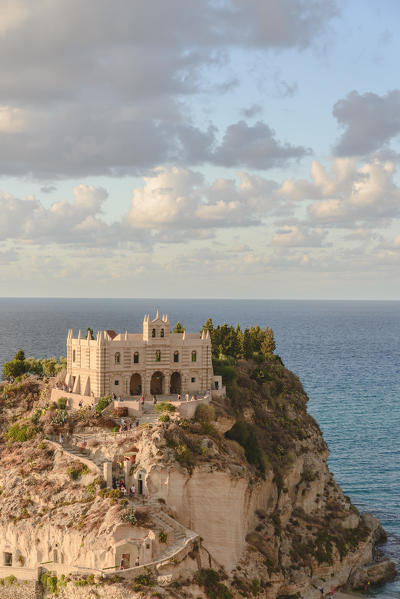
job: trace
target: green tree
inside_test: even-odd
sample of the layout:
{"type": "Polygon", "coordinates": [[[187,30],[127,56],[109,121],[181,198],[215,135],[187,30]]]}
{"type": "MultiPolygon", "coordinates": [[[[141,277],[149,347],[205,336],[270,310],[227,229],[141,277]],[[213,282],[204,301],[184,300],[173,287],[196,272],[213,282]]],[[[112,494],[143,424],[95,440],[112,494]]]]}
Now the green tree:
{"type": "Polygon", "coordinates": [[[3,364],[2,370],[3,378],[7,380],[15,379],[16,377],[20,376],[26,372],[26,368],[25,361],[14,359],[10,361],[3,364]]]}
{"type": "Polygon", "coordinates": [[[210,336],[214,329],[213,323],[211,317],[210,319],[209,317],[204,325],[202,330],[207,330],[210,332],[210,336]]]}
{"type": "Polygon", "coordinates": [[[20,361],[24,361],[25,359],[25,354],[23,350],[19,348],[15,355],[14,359],[20,361]]]}
{"type": "Polygon", "coordinates": [[[186,327],[184,326],[178,321],[175,326],[173,330],[173,333],[183,333],[186,329],[186,327]]]}
{"type": "Polygon", "coordinates": [[[276,347],[273,330],[271,328],[267,327],[266,327],[264,331],[264,340],[262,341],[260,349],[262,354],[266,357],[270,355],[275,351],[276,347]]]}

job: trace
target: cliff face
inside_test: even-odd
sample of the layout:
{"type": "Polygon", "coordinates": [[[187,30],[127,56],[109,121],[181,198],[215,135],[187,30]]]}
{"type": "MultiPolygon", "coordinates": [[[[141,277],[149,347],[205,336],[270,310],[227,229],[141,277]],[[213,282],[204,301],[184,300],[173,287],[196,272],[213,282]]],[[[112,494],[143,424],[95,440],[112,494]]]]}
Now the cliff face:
{"type": "MultiPolygon", "coordinates": [[[[327,466],[328,450],[318,425],[306,410],[307,398],[299,380],[281,364],[278,358],[271,356],[271,360],[263,363],[244,361],[237,364],[229,385],[227,398],[203,407],[192,422],[173,417],[169,422],[156,421],[130,433],[127,438],[93,443],[89,457],[114,461],[135,446],[136,458],[132,473],[143,472],[146,497],[141,509],[148,510],[148,517],[131,528],[136,537],[154,538],[155,522],[151,516],[153,510],[162,508],[168,516],[200,536],[199,547],[179,560],[167,560],[158,571],[159,596],[227,597],[319,597],[321,588],[328,589],[349,583],[359,587],[368,579],[375,581],[393,575],[393,568],[386,563],[372,565],[375,545],[384,535],[378,521],[371,516],[361,516],[336,483],[327,466]],[[174,587],[164,587],[172,579],[174,587]]],[[[67,473],[76,466],[68,455],[49,446],[43,439],[39,422],[35,437],[21,442],[0,445],[0,502],[1,506],[0,535],[9,546],[17,547],[25,564],[31,567],[52,558],[49,551],[63,553],[63,563],[98,568],[113,560],[113,545],[131,534],[121,520],[122,502],[105,496],[94,472],[83,471],[73,484],[67,473]]],[[[14,398],[10,394],[0,413],[3,433],[10,428],[11,418],[30,423],[35,410],[46,401],[46,392],[30,383],[25,392],[14,398]]],[[[137,597],[135,586],[127,588],[115,581],[114,596],[137,597]]],[[[59,589],[60,597],[80,597],[75,585],[71,590],[59,589]]],[[[102,423],[92,418],[90,424],[92,433],[101,432],[102,423]]],[[[100,585],[96,591],[98,597],[109,596],[100,585]]],[[[138,590],[146,597],[146,584],[138,590]]]]}

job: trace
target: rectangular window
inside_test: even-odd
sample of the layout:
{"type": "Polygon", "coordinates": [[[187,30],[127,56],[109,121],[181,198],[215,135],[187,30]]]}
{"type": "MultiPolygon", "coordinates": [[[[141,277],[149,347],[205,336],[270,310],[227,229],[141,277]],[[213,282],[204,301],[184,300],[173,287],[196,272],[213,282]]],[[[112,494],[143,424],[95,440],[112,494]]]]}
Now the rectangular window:
{"type": "Polygon", "coordinates": [[[118,386],[119,384],[119,380],[115,380],[114,383],[115,386],[118,386]]]}
{"type": "Polygon", "coordinates": [[[139,363],[139,354],[140,353],[136,352],[134,354],[134,362],[135,364],[139,363]]]}
{"type": "Polygon", "coordinates": [[[6,552],[4,552],[3,556],[3,560],[4,566],[12,566],[12,553],[6,552]]]}
{"type": "Polygon", "coordinates": [[[192,377],[191,380],[192,383],[195,383],[196,379],[195,377],[192,377]]]}
{"type": "Polygon", "coordinates": [[[157,350],[155,356],[155,361],[160,362],[161,360],[161,351],[159,350],[157,350]]]}

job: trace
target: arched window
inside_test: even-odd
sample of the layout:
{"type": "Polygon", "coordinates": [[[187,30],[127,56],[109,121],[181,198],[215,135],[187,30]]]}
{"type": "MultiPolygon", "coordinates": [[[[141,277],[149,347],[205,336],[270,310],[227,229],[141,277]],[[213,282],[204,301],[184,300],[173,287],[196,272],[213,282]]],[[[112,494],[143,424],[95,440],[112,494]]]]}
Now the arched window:
{"type": "Polygon", "coordinates": [[[174,361],[175,363],[179,362],[179,353],[180,352],[176,351],[174,353],[174,361]]]}
{"type": "Polygon", "coordinates": [[[164,329],[161,329],[160,335],[163,339],[164,335],[164,329]]]}
{"type": "Polygon", "coordinates": [[[74,363],[76,360],[76,350],[73,350],[73,352],[72,359],[74,363]]]}
{"type": "Polygon", "coordinates": [[[139,352],[135,352],[134,354],[134,358],[133,360],[135,364],[139,363],[139,352]]]}
{"type": "Polygon", "coordinates": [[[116,353],[115,354],[115,364],[120,364],[120,353],[118,352],[116,353]]]}
{"type": "Polygon", "coordinates": [[[191,360],[192,362],[196,362],[197,360],[197,353],[194,349],[191,354],[191,360]]]}
{"type": "Polygon", "coordinates": [[[156,336],[156,330],[154,327],[152,330],[152,338],[155,338],[156,336]]]}
{"type": "Polygon", "coordinates": [[[159,350],[157,350],[155,356],[155,361],[160,362],[161,360],[161,351],[159,350]]]}

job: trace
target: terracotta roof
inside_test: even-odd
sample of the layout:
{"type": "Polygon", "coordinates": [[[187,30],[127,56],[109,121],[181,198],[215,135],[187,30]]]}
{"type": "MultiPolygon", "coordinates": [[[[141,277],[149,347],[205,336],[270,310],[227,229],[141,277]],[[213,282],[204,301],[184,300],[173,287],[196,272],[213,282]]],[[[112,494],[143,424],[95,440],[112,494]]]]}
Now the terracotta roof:
{"type": "Polygon", "coordinates": [[[112,338],[110,339],[114,339],[117,335],[117,333],[113,330],[106,330],[106,332],[109,336],[110,337],[112,338]]]}

